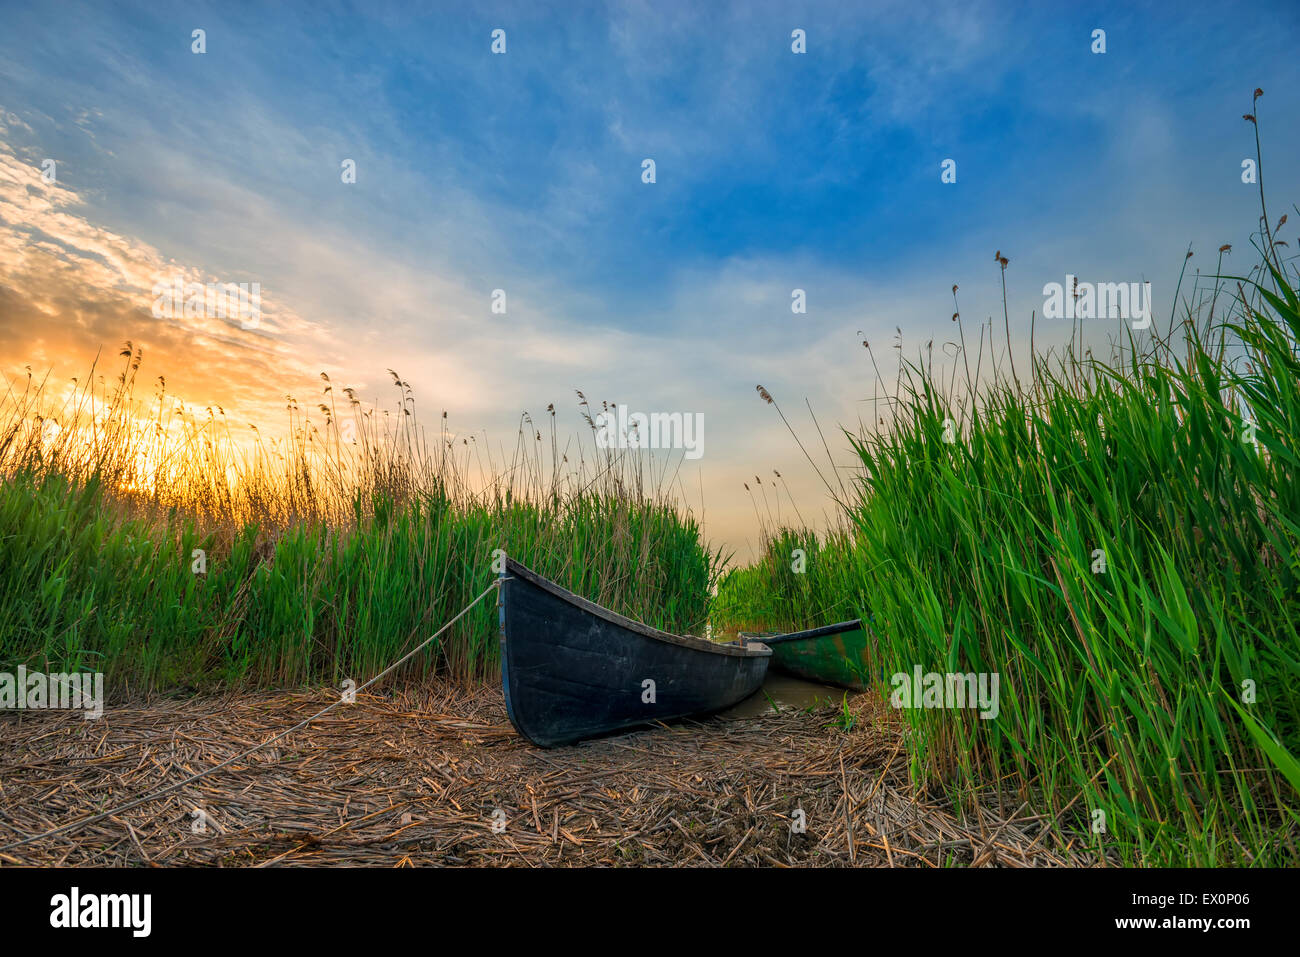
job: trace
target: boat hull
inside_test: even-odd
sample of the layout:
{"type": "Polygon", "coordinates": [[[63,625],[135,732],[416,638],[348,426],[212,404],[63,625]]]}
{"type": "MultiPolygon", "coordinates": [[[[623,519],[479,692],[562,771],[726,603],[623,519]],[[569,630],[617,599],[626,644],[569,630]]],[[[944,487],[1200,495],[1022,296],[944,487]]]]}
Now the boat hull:
{"type": "Polygon", "coordinates": [[[771,668],[811,681],[862,691],[870,687],[870,647],[868,635],[859,620],[796,633],[757,636],[759,640],[769,645],[773,653],[771,668]]]}
{"type": "Polygon", "coordinates": [[[761,687],[772,653],[764,644],[724,645],[693,637],[671,635],[609,611],[570,592],[513,561],[508,561],[502,592],[502,677],[508,715],[517,732],[538,746],[553,747],[638,726],[717,711],[738,703],[761,687]]]}

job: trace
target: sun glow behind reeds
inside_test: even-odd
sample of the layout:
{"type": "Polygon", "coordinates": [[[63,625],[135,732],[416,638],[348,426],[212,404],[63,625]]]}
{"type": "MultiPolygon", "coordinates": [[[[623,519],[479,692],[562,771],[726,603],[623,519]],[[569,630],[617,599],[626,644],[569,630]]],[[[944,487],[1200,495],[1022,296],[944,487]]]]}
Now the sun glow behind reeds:
{"type": "MultiPolygon", "coordinates": [[[[351,388],[336,388],[324,372],[312,403],[286,396],[287,429],[278,435],[230,419],[221,408],[196,410],[167,395],[165,380],[155,379],[152,394],[139,398],[142,355],[128,345],[118,356],[115,375],[87,375],[75,388],[58,390],[33,378],[11,383],[0,406],[0,527],[4,528],[0,604],[10,607],[0,634],[0,662],[104,670],[124,688],[335,682],[373,672],[453,614],[492,578],[493,551],[498,548],[599,602],[673,631],[701,631],[722,557],[705,546],[698,525],[672,491],[671,456],[605,449],[579,435],[561,441],[552,407],[542,427],[525,413],[511,449],[493,450],[482,435],[456,435],[443,414],[438,434],[428,436],[415,419],[412,387],[390,370],[395,399],[388,407],[364,405],[351,388]]],[[[491,677],[496,667],[495,612],[485,604],[407,670],[407,677],[441,669],[465,679],[491,677]]],[[[579,394],[579,413],[590,422],[586,399],[579,394]]]]}

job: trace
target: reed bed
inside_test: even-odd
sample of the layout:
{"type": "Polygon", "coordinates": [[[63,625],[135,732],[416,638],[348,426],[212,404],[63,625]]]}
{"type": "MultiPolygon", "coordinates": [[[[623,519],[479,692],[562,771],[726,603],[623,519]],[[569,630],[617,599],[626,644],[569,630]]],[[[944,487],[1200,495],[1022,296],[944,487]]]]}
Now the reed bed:
{"type": "MultiPolygon", "coordinates": [[[[0,403],[0,670],[103,671],[114,695],[123,698],[155,688],[277,687],[364,680],[436,630],[492,581],[498,548],[593,600],[673,631],[703,630],[721,557],[703,545],[699,527],[663,479],[666,464],[646,455],[597,448],[588,401],[578,393],[578,409],[594,433],[558,444],[554,407],[548,408],[547,436],[524,414],[511,453],[494,453],[484,436],[453,434],[443,414],[436,437],[416,425],[411,387],[393,372],[396,399],[391,408],[365,407],[348,388],[340,408],[327,375],[313,414],[290,397],[284,437],[267,439],[252,425],[241,435],[220,408],[196,413],[168,394],[161,377],[151,398],[139,398],[142,350],[127,343],[115,378],[92,374],[62,390],[47,379],[12,382],[0,403]]],[[[495,610],[487,602],[405,668],[411,679],[442,671],[468,682],[494,674],[498,654],[495,610]]]]}
{"type": "MultiPolygon", "coordinates": [[[[958,794],[972,782],[1016,779],[1020,794],[1057,815],[1070,806],[1081,829],[1096,826],[1094,842],[1133,864],[1295,864],[1300,820],[1300,699],[1294,692],[1300,674],[1300,356],[1300,277],[1279,238],[1286,216],[1275,225],[1262,216],[1256,242],[1260,261],[1243,280],[1221,277],[1226,245],[1209,280],[1198,276],[1163,332],[1112,339],[1108,361],[1090,352],[1078,323],[1067,345],[1016,369],[1007,350],[994,347],[995,326],[980,329],[978,353],[968,355],[958,309],[956,359],[948,370],[933,367],[928,351],[903,366],[888,394],[875,387],[875,420],[846,435],[861,465],[851,482],[825,481],[846,530],[818,539],[806,530],[773,530],[765,559],[724,579],[716,608],[721,628],[767,619],[796,628],[850,613],[872,622],[882,676],[913,671],[1000,674],[1002,709],[994,721],[962,709],[907,708],[911,773],[917,783],[944,783],[958,794]],[[793,547],[809,551],[804,574],[791,570],[793,547]]],[[[999,252],[1004,284],[1009,260],[999,252]]]]}
{"type": "MultiPolygon", "coordinates": [[[[787,710],[756,719],[692,721],[545,752],[525,743],[509,727],[500,693],[434,680],[384,697],[359,696],[356,704],[322,719],[276,746],[175,793],[88,827],[0,855],[7,864],[79,866],[561,865],[582,866],[975,866],[1086,865],[1102,862],[1083,837],[1062,832],[1049,817],[1033,814],[1010,796],[957,814],[941,797],[915,793],[909,784],[903,726],[868,695],[853,700],[851,729],[836,726],[836,709],[787,710]],[[802,810],[803,831],[795,827],[795,809],[802,810]]],[[[112,709],[98,723],[55,712],[0,716],[0,842],[45,830],[147,792],[198,767],[210,767],[319,708],[327,699],[319,693],[249,693],[140,703],[112,709]]]]}
{"type": "Polygon", "coordinates": [[[844,528],[820,534],[808,528],[776,527],[765,532],[763,554],[749,566],[729,568],[723,572],[712,608],[714,626],[729,632],[795,631],[859,616],[860,604],[854,601],[855,590],[842,557],[852,549],[852,533],[844,528]]]}

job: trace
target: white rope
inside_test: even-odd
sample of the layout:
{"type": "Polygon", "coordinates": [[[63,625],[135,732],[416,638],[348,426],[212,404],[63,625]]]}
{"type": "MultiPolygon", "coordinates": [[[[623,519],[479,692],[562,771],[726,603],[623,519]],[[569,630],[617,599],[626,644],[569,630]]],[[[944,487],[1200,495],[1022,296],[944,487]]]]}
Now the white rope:
{"type": "MultiPolygon", "coordinates": [[[[214,766],[173,784],[141,797],[108,811],[86,817],[55,828],[38,835],[30,836],[0,847],[1,853],[80,827],[101,821],[168,794],[241,760],[254,753],[299,730],[345,702],[341,698],[292,727],[214,766]]],[[[468,605],[434,634],[375,676],[357,688],[355,692],[360,692],[371,686],[400,666],[441,635],[506,579],[498,577],[468,605]]]]}

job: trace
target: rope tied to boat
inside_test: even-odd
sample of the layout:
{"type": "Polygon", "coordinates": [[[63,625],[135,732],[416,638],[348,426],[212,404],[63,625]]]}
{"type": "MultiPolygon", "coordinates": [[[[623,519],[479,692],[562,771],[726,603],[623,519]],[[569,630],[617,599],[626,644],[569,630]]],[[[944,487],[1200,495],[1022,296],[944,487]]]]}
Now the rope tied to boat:
{"type": "MultiPolygon", "coordinates": [[[[290,728],[211,767],[182,780],[130,801],[113,809],[88,816],[35,835],[28,836],[0,847],[2,853],[91,824],[101,821],[167,795],[231,765],[303,728],[347,701],[346,697],[339,699],[290,728]]],[[[439,637],[464,616],[494,589],[500,588],[509,578],[502,574],[497,578],[463,609],[436,632],[366,682],[355,689],[354,695],[373,685],[399,667],[439,637]]]]}

